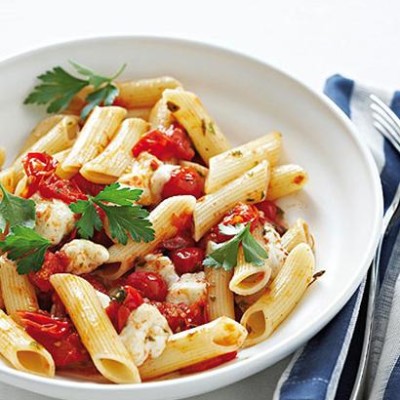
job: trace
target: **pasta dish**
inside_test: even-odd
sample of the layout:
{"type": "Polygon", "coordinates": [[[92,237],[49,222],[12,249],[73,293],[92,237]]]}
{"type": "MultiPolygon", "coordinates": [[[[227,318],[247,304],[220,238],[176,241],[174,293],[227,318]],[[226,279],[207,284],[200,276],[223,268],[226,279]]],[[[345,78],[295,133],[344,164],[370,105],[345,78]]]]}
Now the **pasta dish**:
{"type": "MultiPolygon", "coordinates": [[[[269,132],[250,142],[234,147],[197,96],[171,76],[121,82],[118,78],[123,68],[111,77],[102,76],[76,63],[71,63],[77,74],[73,75],[58,66],[38,77],[39,83],[25,100],[26,104],[46,105],[51,115],[40,121],[28,136],[15,160],[0,170],[0,355],[17,370],[50,377],[59,374],[110,383],[134,383],[204,371],[235,359],[240,348],[254,345],[268,338],[289,315],[302,298],[307,288],[321,273],[315,273],[314,241],[306,221],[299,219],[289,226],[276,200],[301,190],[308,180],[306,170],[295,164],[279,164],[283,136],[278,132],[269,132]]],[[[5,150],[0,150],[0,165],[5,162],[5,150]]]]}

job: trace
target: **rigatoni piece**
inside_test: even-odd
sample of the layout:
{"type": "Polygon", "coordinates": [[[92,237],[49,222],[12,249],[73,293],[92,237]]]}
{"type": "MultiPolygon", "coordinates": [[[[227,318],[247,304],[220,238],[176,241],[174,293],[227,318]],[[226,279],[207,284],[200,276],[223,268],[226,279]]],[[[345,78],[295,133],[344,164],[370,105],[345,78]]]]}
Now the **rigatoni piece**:
{"type": "Polygon", "coordinates": [[[269,166],[267,161],[263,161],[255,167],[215,192],[207,195],[198,200],[193,214],[194,220],[194,239],[197,241],[213,226],[218,223],[222,216],[235,205],[239,202],[250,203],[255,203],[263,201],[266,196],[270,173],[269,166]]]}
{"type": "Polygon", "coordinates": [[[301,167],[297,165],[291,164],[281,165],[271,169],[271,177],[267,195],[267,200],[274,200],[301,190],[308,181],[308,175],[306,171],[301,167]]]}
{"type": "Polygon", "coordinates": [[[10,317],[0,310],[0,354],[10,362],[17,370],[48,377],[53,377],[55,373],[55,364],[50,354],[44,347],[34,340],[10,317]]]}
{"type": "Polygon", "coordinates": [[[211,157],[221,153],[231,148],[227,139],[215,122],[210,116],[202,104],[199,98],[193,93],[181,90],[166,90],[163,94],[163,98],[169,110],[177,121],[186,129],[195,147],[204,161],[207,165],[211,157]]]}
{"type": "Polygon", "coordinates": [[[264,160],[268,160],[271,167],[275,166],[278,162],[281,151],[282,139],[282,135],[278,132],[273,132],[255,140],[222,153],[214,156],[209,161],[209,172],[205,184],[205,193],[211,193],[219,189],[232,180],[237,178],[256,165],[264,160]]]}
{"type": "Polygon", "coordinates": [[[314,256],[310,247],[303,243],[296,246],[289,254],[282,268],[271,284],[268,291],[263,294],[254,304],[250,306],[242,316],[241,323],[248,330],[249,334],[244,345],[249,346],[259,343],[264,340],[283,322],[298,303],[304,294],[308,286],[312,279],[315,263],[314,256]]]}
{"type": "Polygon", "coordinates": [[[118,96],[115,102],[120,105],[128,109],[147,107],[153,107],[160,98],[166,89],[174,89],[181,86],[181,83],[172,77],[165,76],[149,79],[143,79],[134,81],[118,82],[116,84],[119,90],[118,96]]]}
{"type": "Polygon", "coordinates": [[[200,164],[194,162],[182,160],[180,162],[179,160],[179,165],[190,168],[194,169],[202,178],[206,178],[208,173],[208,168],[207,168],[200,164]]]}
{"type": "Polygon", "coordinates": [[[196,201],[194,196],[175,196],[167,199],[160,203],[149,215],[149,219],[152,223],[155,234],[154,240],[148,243],[140,242],[135,242],[130,239],[126,245],[118,244],[113,245],[108,249],[110,256],[109,263],[121,263],[117,266],[110,266],[105,268],[101,271],[101,275],[111,280],[117,279],[130,269],[131,269],[135,261],[138,257],[142,257],[151,252],[164,240],[168,239],[176,235],[179,229],[179,219],[184,218],[192,214],[196,201]]]}
{"type": "Polygon", "coordinates": [[[234,273],[229,284],[229,290],[239,295],[247,296],[255,293],[262,289],[268,282],[271,276],[271,269],[268,262],[268,259],[263,260],[263,265],[256,265],[246,262],[242,248],[239,248],[238,255],[237,264],[234,270],[234,273]]]}
{"type": "MultiPolygon", "coordinates": [[[[56,115],[52,115],[40,121],[34,128],[26,139],[19,152],[19,155],[26,152],[30,148],[41,138],[47,134],[50,130],[64,118],[67,116],[58,114],[56,115]]],[[[80,119],[77,117],[72,117],[77,121],[80,119]]],[[[71,121],[72,121],[71,117],[66,117],[71,121]]]]}
{"type": "Polygon", "coordinates": [[[204,269],[206,280],[209,284],[207,294],[208,315],[210,320],[211,321],[223,316],[235,319],[234,302],[233,294],[229,289],[229,283],[232,277],[233,273],[232,271],[227,271],[222,268],[205,267],[204,269]]]}
{"type": "Polygon", "coordinates": [[[146,107],[142,108],[128,109],[127,112],[126,118],[138,118],[148,121],[151,112],[151,108],[146,107]]]}
{"type": "Polygon", "coordinates": [[[5,307],[8,314],[14,317],[15,311],[37,311],[39,308],[36,295],[35,290],[29,280],[27,275],[20,275],[17,271],[15,262],[9,260],[4,254],[0,258],[0,283],[5,307]]]}
{"type": "Polygon", "coordinates": [[[132,148],[139,139],[149,128],[149,124],[144,120],[137,118],[130,118],[123,121],[114,137],[102,153],[90,161],[84,164],[79,172],[89,181],[102,184],[109,184],[115,182],[124,172],[127,166],[133,161],[132,148]]]}
{"type": "Polygon", "coordinates": [[[142,379],[147,380],[170,373],[217,356],[232,352],[238,350],[244,342],[247,334],[246,330],[238,322],[226,317],[222,317],[204,325],[175,334],[170,337],[163,353],[158,358],[147,360],[139,369],[142,379]]]}
{"type": "Polygon", "coordinates": [[[111,381],[117,383],[133,383],[140,382],[140,377],[137,368],[128,353],[101,304],[92,285],[84,279],[74,275],[68,274],[56,274],[51,276],[50,281],[68,312],[77,330],[84,345],[88,351],[96,367],[102,375],[111,381]]]}
{"type": "Polygon", "coordinates": [[[174,118],[171,112],[168,108],[163,98],[161,98],[154,106],[151,111],[149,117],[149,121],[151,125],[152,129],[167,128],[171,125],[174,120],[174,118]]]}
{"type": "Polygon", "coordinates": [[[96,157],[104,150],[111,140],[116,132],[120,124],[126,115],[126,110],[120,107],[95,107],[86,121],[78,138],[72,147],[71,151],[61,165],[64,177],[69,177],[77,173],[82,166],[96,157]]]}
{"type": "Polygon", "coordinates": [[[17,180],[19,180],[22,176],[23,171],[22,160],[28,152],[44,152],[51,155],[69,148],[74,144],[78,131],[78,119],[73,116],[64,116],[52,129],[38,140],[29,148],[15,160],[14,164],[13,164],[17,180]]]}
{"type": "MultiPolygon", "coordinates": [[[[0,183],[4,186],[6,190],[12,193],[13,193],[16,183],[14,167],[10,167],[0,171],[0,183]]],[[[0,193],[0,200],[2,197],[2,193],[0,193]]]]}
{"type": "Polygon", "coordinates": [[[4,311],[5,307],[2,291],[1,284],[0,282],[0,284],[0,309],[3,309],[4,311]]]}
{"type": "Polygon", "coordinates": [[[289,252],[300,243],[307,243],[312,249],[314,246],[314,239],[312,235],[309,230],[309,226],[303,219],[299,218],[284,234],[281,239],[281,243],[284,249],[289,252]]]}
{"type": "Polygon", "coordinates": [[[0,147],[0,169],[2,168],[5,163],[6,159],[6,151],[4,147],[0,147]]]}

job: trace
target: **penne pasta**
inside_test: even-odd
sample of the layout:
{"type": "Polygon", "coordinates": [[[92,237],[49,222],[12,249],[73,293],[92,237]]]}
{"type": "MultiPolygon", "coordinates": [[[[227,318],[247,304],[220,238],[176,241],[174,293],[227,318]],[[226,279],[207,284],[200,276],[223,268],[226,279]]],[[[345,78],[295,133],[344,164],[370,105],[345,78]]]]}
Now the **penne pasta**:
{"type": "Polygon", "coordinates": [[[118,265],[105,267],[100,274],[110,280],[118,278],[131,269],[136,259],[143,256],[157,248],[162,241],[175,236],[179,228],[176,223],[180,218],[191,215],[196,203],[196,199],[192,196],[174,196],[163,201],[150,213],[149,220],[152,222],[155,233],[155,237],[153,241],[147,243],[143,242],[135,242],[130,239],[126,245],[116,244],[112,246],[108,249],[110,256],[109,263],[121,263],[118,265]]]}
{"type": "Polygon", "coordinates": [[[64,116],[50,131],[38,140],[28,149],[16,159],[13,165],[15,173],[16,179],[17,180],[21,179],[23,175],[23,169],[22,160],[28,152],[43,152],[52,155],[71,147],[75,140],[78,132],[78,121],[76,117],[72,116],[64,116]]]}
{"type": "Polygon", "coordinates": [[[301,167],[297,165],[291,164],[281,165],[271,169],[271,177],[267,195],[267,200],[274,200],[301,190],[308,180],[308,175],[306,171],[301,167]]]}
{"type": "Polygon", "coordinates": [[[227,139],[220,129],[209,115],[197,96],[190,92],[179,90],[166,90],[163,94],[163,99],[166,103],[168,108],[174,117],[186,130],[199,154],[207,165],[211,157],[226,151],[231,147],[227,139]]]}
{"type": "MultiPolygon", "coordinates": [[[[67,116],[58,114],[47,117],[39,122],[31,132],[24,142],[19,152],[19,155],[23,154],[29,149],[40,139],[44,136],[57,124],[67,116]]],[[[73,119],[77,121],[80,119],[77,117],[72,119],[68,117],[68,121],[73,121],[73,119]]]]}
{"type": "Polygon", "coordinates": [[[237,178],[264,160],[268,160],[271,167],[275,166],[278,162],[281,151],[282,139],[282,135],[278,132],[273,132],[255,140],[211,157],[209,161],[209,172],[205,184],[205,193],[210,193],[214,192],[233,180],[237,178]]]}
{"type": "Polygon", "coordinates": [[[92,285],[82,278],[71,274],[56,274],[51,276],[50,281],[67,310],[79,334],[82,341],[89,353],[96,367],[103,376],[113,382],[118,383],[131,383],[140,382],[140,377],[137,368],[128,353],[101,304],[92,285]]]}
{"type": "Polygon", "coordinates": [[[20,275],[17,271],[15,262],[8,260],[4,254],[0,258],[0,284],[5,308],[8,314],[14,317],[16,311],[37,311],[39,308],[36,295],[35,290],[29,280],[27,275],[20,275]]]}
{"type": "Polygon", "coordinates": [[[144,120],[147,121],[149,120],[151,110],[153,110],[149,107],[143,107],[145,108],[128,109],[127,112],[126,118],[139,118],[144,120]]]}
{"type": "MultiPolygon", "coordinates": [[[[0,182],[4,187],[7,191],[13,193],[14,191],[15,186],[16,182],[15,176],[15,172],[13,167],[10,167],[0,171],[0,182]]],[[[2,194],[0,191],[0,199],[2,198],[2,194]]]]}
{"type": "Polygon", "coordinates": [[[102,184],[109,184],[115,182],[124,172],[129,164],[133,161],[132,148],[139,139],[148,129],[148,123],[141,119],[137,118],[128,118],[123,121],[114,137],[104,151],[95,158],[84,164],[79,172],[89,181],[102,184]]]}
{"type": "Polygon", "coordinates": [[[167,128],[171,125],[174,120],[174,118],[171,112],[168,108],[163,98],[161,98],[154,106],[151,110],[149,117],[149,121],[151,125],[152,129],[167,128]]]}
{"type": "Polygon", "coordinates": [[[312,235],[309,230],[308,224],[304,220],[300,218],[288,229],[282,237],[281,242],[282,245],[288,253],[289,252],[300,243],[307,243],[312,249],[314,246],[314,239],[312,235]]]}
{"type": "Polygon", "coordinates": [[[120,107],[114,107],[96,107],[91,113],[86,121],[78,138],[68,155],[61,165],[63,178],[72,177],[86,163],[97,157],[106,147],[113,137],[122,121],[126,115],[126,110],[120,107]]]}
{"type": "Polygon", "coordinates": [[[0,147],[0,170],[1,170],[5,163],[6,159],[6,151],[4,147],[0,147]]]}
{"type": "Polygon", "coordinates": [[[271,335],[274,330],[283,322],[298,303],[302,297],[312,279],[315,261],[311,248],[307,244],[301,243],[294,248],[289,254],[282,268],[266,292],[252,305],[246,310],[241,319],[241,324],[246,327],[249,333],[245,345],[250,346],[258,343],[264,340],[271,335]]]}
{"type": "Polygon", "coordinates": [[[164,351],[158,358],[147,360],[139,369],[141,376],[143,380],[148,380],[165,374],[170,373],[217,356],[238,350],[244,342],[247,335],[246,331],[238,322],[226,317],[220,317],[220,318],[201,326],[178,333],[171,336],[164,351]]]}
{"type": "Polygon", "coordinates": [[[119,93],[115,103],[129,109],[148,107],[153,107],[161,97],[165,89],[173,89],[181,87],[181,83],[172,77],[165,76],[156,78],[122,82],[117,83],[119,93]]]}
{"type": "Polygon", "coordinates": [[[2,292],[1,283],[0,281],[0,309],[4,310],[5,308],[5,306],[2,292]]]}
{"type": "Polygon", "coordinates": [[[183,160],[178,163],[183,167],[193,168],[194,170],[198,172],[199,175],[203,178],[207,177],[208,172],[208,168],[204,167],[204,166],[194,162],[186,161],[183,160]]]}
{"type": "Polygon", "coordinates": [[[252,203],[256,203],[264,200],[266,195],[270,175],[268,161],[263,161],[258,165],[217,191],[201,198],[197,203],[193,213],[194,223],[194,239],[197,241],[213,226],[218,223],[222,216],[238,202],[252,203]]]}
{"type": "Polygon", "coordinates": [[[244,296],[252,295],[262,289],[268,282],[271,276],[271,267],[269,266],[268,259],[264,260],[263,265],[256,265],[246,262],[244,256],[243,250],[241,247],[238,252],[237,266],[235,268],[232,278],[229,283],[229,289],[236,294],[244,296]]]}
{"type": "Polygon", "coordinates": [[[0,310],[0,354],[12,364],[17,370],[48,377],[53,377],[55,373],[55,366],[52,357],[44,347],[34,340],[10,317],[0,310]]]}

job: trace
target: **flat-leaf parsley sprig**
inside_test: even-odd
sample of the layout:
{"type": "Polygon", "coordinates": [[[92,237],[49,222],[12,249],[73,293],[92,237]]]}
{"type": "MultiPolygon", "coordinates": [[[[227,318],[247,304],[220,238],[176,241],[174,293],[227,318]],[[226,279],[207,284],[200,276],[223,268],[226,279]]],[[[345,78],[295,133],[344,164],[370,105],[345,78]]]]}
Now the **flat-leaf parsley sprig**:
{"type": "Polygon", "coordinates": [[[56,113],[65,110],[69,105],[74,96],[87,86],[92,85],[94,90],[85,98],[87,105],[81,110],[81,117],[85,119],[95,106],[102,104],[107,106],[112,104],[119,93],[119,88],[112,82],[121,75],[126,66],[126,63],[111,77],[101,76],[88,68],[74,62],[70,61],[70,63],[80,75],[86,78],[84,79],[78,78],[70,74],[61,67],[57,66],[41,75],[37,77],[41,82],[39,85],[35,86],[33,91],[25,99],[24,104],[31,104],[48,105],[46,111],[49,113],[56,113]]]}
{"type": "Polygon", "coordinates": [[[7,252],[7,258],[16,262],[17,266],[17,272],[20,274],[26,274],[33,271],[38,271],[42,266],[47,249],[51,246],[51,242],[37,233],[31,228],[22,225],[12,226],[9,233],[6,237],[4,241],[0,242],[0,249],[5,252],[7,252]]]}
{"type": "Polygon", "coordinates": [[[242,224],[234,225],[236,226],[219,224],[220,232],[225,235],[235,235],[233,238],[221,244],[217,245],[215,250],[208,255],[203,262],[204,266],[219,268],[220,267],[228,271],[237,266],[238,253],[240,244],[242,246],[245,259],[246,262],[256,265],[262,265],[264,259],[268,258],[268,254],[253,236],[250,231],[250,223],[246,225],[242,224]]]}
{"type": "Polygon", "coordinates": [[[77,221],[76,226],[81,237],[88,239],[94,235],[95,230],[99,231],[103,228],[103,223],[95,207],[97,207],[103,210],[108,220],[111,237],[120,243],[125,245],[128,240],[128,235],[130,235],[134,241],[140,242],[141,241],[148,242],[154,240],[154,232],[151,221],[148,218],[149,212],[141,206],[133,203],[139,199],[143,191],[140,189],[133,189],[126,187],[121,187],[119,183],[115,183],[106,187],[99,193],[95,196],[89,196],[88,200],[79,200],[75,203],[70,204],[70,208],[73,212],[81,215],[80,219],[77,221]]]}

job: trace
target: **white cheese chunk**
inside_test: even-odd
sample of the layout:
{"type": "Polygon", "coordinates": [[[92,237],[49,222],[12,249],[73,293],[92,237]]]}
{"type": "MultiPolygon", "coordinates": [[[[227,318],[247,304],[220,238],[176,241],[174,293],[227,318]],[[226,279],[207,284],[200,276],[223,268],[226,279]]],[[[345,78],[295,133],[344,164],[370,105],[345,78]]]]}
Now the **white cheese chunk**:
{"type": "Polygon", "coordinates": [[[274,278],[277,274],[282,266],[287,256],[287,254],[281,243],[281,238],[272,225],[267,222],[264,226],[264,234],[265,248],[268,254],[268,258],[267,261],[271,269],[271,278],[274,278]]]}
{"type": "Polygon", "coordinates": [[[37,233],[50,241],[52,245],[59,244],[65,236],[69,234],[74,228],[75,219],[74,214],[64,202],[55,199],[49,200],[38,199],[36,202],[36,223],[35,230],[37,233]]]}
{"type": "Polygon", "coordinates": [[[158,202],[161,201],[161,195],[164,185],[171,179],[172,172],[180,168],[179,166],[175,165],[168,164],[164,164],[157,169],[153,174],[150,181],[151,190],[154,202],[158,202]]]}
{"type": "Polygon", "coordinates": [[[154,272],[159,274],[164,280],[169,288],[174,282],[178,281],[179,277],[175,271],[175,268],[172,262],[168,257],[161,254],[149,254],[144,257],[145,263],[144,265],[136,268],[137,271],[154,272]]]}
{"type": "Polygon", "coordinates": [[[207,294],[207,283],[204,272],[200,272],[196,273],[187,273],[182,275],[179,280],[172,284],[169,288],[166,300],[168,302],[176,304],[181,303],[185,303],[186,305],[190,305],[195,303],[205,298],[207,294]]]}
{"type": "Polygon", "coordinates": [[[64,245],[61,249],[67,256],[69,260],[67,268],[67,272],[73,273],[79,275],[91,272],[109,260],[109,255],[108,250],[103,246],[84,239],[76,239],[64,245]]]}
{"type": "Polygon", "coordinates": [[[159,311],[156,307],[149,304],[144,303],[135,310],[131,312],[126,325],[120,334],[121,339],[134,361],[135,365],[140,366],[149,358],[156,358],[160,356],[165,349],[168,338],[172,333],[166,319],[159,311]]]}

